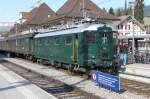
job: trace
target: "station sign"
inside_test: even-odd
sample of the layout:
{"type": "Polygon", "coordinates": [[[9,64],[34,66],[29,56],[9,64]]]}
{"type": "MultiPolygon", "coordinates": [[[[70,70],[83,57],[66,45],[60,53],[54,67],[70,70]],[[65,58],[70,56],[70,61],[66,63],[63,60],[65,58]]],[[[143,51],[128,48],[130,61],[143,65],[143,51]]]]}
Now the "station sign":
{"type": "Polygon", "coordinates": [[[118,92],[120,91],[120,77],[118,76],[116,76],[105,73],[98,71],[94,71],[96,72],[92,72],[92,80],[98,84],[99,86],[109,89],[113,91],[118,92]]]}

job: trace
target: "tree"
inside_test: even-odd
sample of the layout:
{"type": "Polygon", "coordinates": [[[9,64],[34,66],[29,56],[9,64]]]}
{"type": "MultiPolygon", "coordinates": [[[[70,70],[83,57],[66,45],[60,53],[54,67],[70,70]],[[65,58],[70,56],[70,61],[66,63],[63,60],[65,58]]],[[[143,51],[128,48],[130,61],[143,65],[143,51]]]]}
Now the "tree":
{"type": "Polygon", "coordinates": [[[124,11],[124,15],[128,15],[127,8],[127,0],[125,0],[125,5],[124,8],[125,6],[123,13],[124,11]]]}
{"type": "Polygon", "coordinates": [[[144,12],[143,10],[144,6],[144,0],[136,0],[136,2],[134,10],[135,20],[136,18],[139,22],[143,23],[143,19],[144,15],[143,16],[144,12]]]}
{"type": "Polygon", "coordinates": [[[107,10],[105,8],[101,9],[105,12],[107,12],[107,10]]]}
{"type": "Polygon", "coordinates": [[[112,7],[110,7],[109,12],[110,14],[115,15],[114,10],[112,7]]]}
{"type": "Polygon", "coordinates": [[[126,14],[128,15],[132,15],[132,10],[130,6],[128,9],[127,7],[126,14]]]}
{"type": "Polygon", "coordinates": [[[122,10],[123,9],[120,8],[116,9],[116,14],[114,15],[118,16],[122,16],[122,10]]]}

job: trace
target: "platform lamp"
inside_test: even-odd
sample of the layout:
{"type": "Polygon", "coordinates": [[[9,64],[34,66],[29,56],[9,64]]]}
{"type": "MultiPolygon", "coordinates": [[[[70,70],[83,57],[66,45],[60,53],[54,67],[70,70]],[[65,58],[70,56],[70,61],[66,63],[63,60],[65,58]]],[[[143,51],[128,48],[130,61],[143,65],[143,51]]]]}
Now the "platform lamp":
{"type": "Polygon", "coordinates": [[[136,62],[135,61],[135,56],[134,58],[135,52],[135,43],[134,39],[135,41],[134,34],[134,20],[135,22],[134,17],[134,12],[135,2],[129,2],[130,7],[131,5],[132,13],[132,22],[133,20],[132,25],[132,63],[136,62]]]}

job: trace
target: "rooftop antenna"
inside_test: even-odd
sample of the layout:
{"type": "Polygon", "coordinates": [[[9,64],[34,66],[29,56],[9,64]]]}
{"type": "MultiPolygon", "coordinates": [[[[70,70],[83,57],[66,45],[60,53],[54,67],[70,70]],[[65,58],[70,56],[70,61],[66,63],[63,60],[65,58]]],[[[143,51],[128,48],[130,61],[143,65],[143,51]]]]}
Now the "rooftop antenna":
{"type": "Polygon", "coordinates": [[[85,5],[85,0],[82,0],[82,10],[83,18],[85,19],[86,18],[85,5]]]}
{"type": "Polygon", "coordinates": [[[39,7],[43,2],[42,0],[38,0],[36,4],[32,6],[34,7],[33,8],[39,7]]]}
{"type": "Polygon", "coordinates": [[[88,11],[89,10],[85,8],[85,0],[82,0],[82,8],[81,6],[82,10],[83,20],[87,20],[87,21],[91,20],[89,17],[88,15],[87,17],[88,11]]]}

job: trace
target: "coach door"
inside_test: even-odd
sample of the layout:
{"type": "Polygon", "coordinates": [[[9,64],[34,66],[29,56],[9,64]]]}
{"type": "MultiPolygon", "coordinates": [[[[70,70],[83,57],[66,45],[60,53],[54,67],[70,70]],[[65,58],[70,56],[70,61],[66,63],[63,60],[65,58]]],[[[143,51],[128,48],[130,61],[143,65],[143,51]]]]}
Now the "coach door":
{"type": "Polygon", "coordinates": [[[75,64],[78,60],[78,51],[79,43],[78,38],[78,34],[75,34],[75,36],[73,40],[73,62],[75,62],[75,64]]]}

